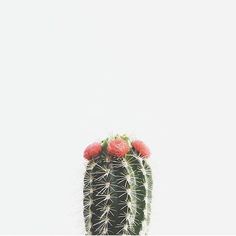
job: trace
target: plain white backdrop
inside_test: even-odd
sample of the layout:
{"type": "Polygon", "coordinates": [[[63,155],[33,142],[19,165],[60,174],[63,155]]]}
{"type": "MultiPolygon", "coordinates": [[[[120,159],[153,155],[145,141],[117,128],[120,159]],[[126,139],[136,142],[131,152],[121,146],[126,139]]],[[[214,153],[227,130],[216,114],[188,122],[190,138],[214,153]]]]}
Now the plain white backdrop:
{"type": "Polygon", "coordinates": [[[153,155],[150,160],[154,176],[154,193],[152,222],[150,228],[150,234],[236,234],[236,103],[236,1],[68,1],[51,0],[43,1],[8,1],[0,0],[0,234],[84,234],[82,210],[82,191],[85,162],[82,156],[84,148],[90,143],[104,138],[112,134],[123,133],[142,139],[150,146],[153,155]]]}

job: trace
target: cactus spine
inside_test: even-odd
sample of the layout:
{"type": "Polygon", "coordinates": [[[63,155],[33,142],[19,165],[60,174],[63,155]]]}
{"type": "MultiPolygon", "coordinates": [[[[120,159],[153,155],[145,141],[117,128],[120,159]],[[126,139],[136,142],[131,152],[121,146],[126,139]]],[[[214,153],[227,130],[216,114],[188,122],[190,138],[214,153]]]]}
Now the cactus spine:
{"type": "Polygon", "coordinates": [[[87,164],[84,180],[84,212],[86,235],[134,235],[147,234],[147,228],[150,221],[152,190],[152,179],[151,170],[146,160],[150,153],[146,145],[140,141],[132,143],[127,136],[117,136],[116,137],[104,140],[101,144],[97,143],[88,146],[84,153],[84,157],[90,161],[87,164]]]}

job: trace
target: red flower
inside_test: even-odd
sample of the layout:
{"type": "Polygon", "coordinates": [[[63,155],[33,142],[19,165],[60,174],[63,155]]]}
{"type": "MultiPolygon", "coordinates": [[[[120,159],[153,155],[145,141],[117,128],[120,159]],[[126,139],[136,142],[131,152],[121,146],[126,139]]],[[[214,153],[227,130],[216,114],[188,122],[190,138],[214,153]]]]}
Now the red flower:
{"type": "Polygon", "coordinates": [[[108,143],[107,150],[109,154],[117,157],[123,157],[128,153],[130,148],[129,147],[128,143],[124,140],[120,138],[118,138],[113,140],[112,140],[108,143]]]}
{"type": "Polygon", "coordinates": [[[95,157],[99,155],[101,153],[102,149],[102,147],[100,143],[96,142],[94,143],[93,143],[87,146],[84,152],[84,158],[88,160],[90,160],[95,157]]]}
{"type": "Polygon", "coordinates": [[[140,140],[134,140],[132,143],[133,148],[137,151],[140,155],[141,156],[145,158],[148,158],[150,155],[150,151],[148,147],[147,147],[145,143],[140,140]]]}

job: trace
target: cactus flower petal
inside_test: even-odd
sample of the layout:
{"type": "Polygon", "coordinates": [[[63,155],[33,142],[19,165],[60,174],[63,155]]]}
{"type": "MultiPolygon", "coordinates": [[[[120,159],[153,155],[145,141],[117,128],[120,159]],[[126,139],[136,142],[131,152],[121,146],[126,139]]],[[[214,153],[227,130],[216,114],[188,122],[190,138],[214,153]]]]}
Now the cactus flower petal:
{"type": "Polygon", "coordinates": [[[102,147],[100,143],[96,142],[94,143],[93,143],[87,146],[84,152],[84,158],[88,160],[90,160],[95,157],[99,155],[101,153],[102,149],[102,147]]]}
{"type": "Polygon", "coordinates": [[[108,143],[107,149],[107,152],[111,155],[118,157],[123,157],[128,153],[130,148],[129,147],[128,143],[124,140],[120,138],[112,140],[108,143]]]}
{"type": "Polygon", "coordinates": [[[135,140],[131,143],[133,147],[140,155],[141,156],[145,158],[148,158],[150,155],[150,151],[146,144],[143,141],[139,140],[135,140]]]}

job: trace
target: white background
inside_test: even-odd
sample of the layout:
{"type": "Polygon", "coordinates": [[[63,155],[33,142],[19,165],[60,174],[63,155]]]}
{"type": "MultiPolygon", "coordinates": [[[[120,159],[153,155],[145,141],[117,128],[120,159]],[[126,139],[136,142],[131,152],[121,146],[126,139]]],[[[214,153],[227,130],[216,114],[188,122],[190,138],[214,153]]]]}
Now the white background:
{"type": "Polygon", "coordinates": [[[48,1],[0,1],[0,233],[25,234],[82,234],[84,230],[82,211],[82,181],[85,164],[82,154],[85,147],[90,143],[117,133],[125,133],[144,140],[150,147],[153,154],[150,160],[154,174],[154,194],[152,223],[150,227],[150,234],[236,234],[236,171],[236,105],[236,1],[68,1],[48,1]]]}

